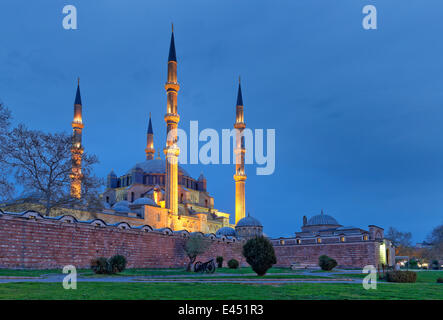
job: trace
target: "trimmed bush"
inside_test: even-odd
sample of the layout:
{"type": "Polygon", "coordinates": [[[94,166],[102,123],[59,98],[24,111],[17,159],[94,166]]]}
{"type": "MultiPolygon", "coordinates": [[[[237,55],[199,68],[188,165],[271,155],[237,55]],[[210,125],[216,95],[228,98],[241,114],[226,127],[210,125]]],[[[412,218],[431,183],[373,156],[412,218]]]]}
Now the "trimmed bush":
{"type": "Polygon", "coordinates": [[[91,260],[91,269],[97,274],[112,274],[116,273],[121,272],[125,269],[126,265],[127,262],[125,257],[121,255],[114,255],[114,256],[108,259],[102,257],[95,259],[91,260]]]}
{"type": "Polygon", "coordinates": [[[336,267],[337,266],[337,262],[336,260],[331,258],[326,255],[321,255],[319,258],[319,265],[321,269],[325,271],[329,271],[336,267]]]}
{"type": "Polygon", "coordinates": [[[216,259],[217,264],[218,268],[222,268],[223,264],[223,262],[224,258],[221,256],[217,256],[216,259]]]}
{"type": "Polygon", "coordinates": [[[104,274],[108,273],[108,270],[109,268],[107,259],[103,257],[99,257],[101,258],[98,258],[91,260],[91,269],[97,274],[104,274]]]}
{"type": "Polygon", "coordinates": [[[228,267],[232,269],[237,269],[239,267],[239,263],[236,259],[232,259],[228,261],[228,267]]]}
{"type": "Polygon", "coordinates": [[[437,283],[443,283],[443,278],[439,277],[437,280],[437,283]]]}
{"type": "Polygon", "coordinates": [[[126,258],[124,256],[120,255],[114,255],[108,261],[111,274],[112,273],[119,273],[125,270],[127,262],[126,258]]]}
{"type": "Polygon", "coordinates": [[[262,236],[260,236],[248,240],[243,247],[243,255],[246,259],[247,262],[257,274],[258,276],[262,276],[266,274],[267,270],[273,266],[277,261],[272,243],[266,238],[262,236]]]}
{"type": "Polygon", "coordinates": [[[386,273],[386,279],[388,282],[407,283],[414,283],[416,282],[417,276],[416,272],[410,271],[390,271],[386,273]]]}

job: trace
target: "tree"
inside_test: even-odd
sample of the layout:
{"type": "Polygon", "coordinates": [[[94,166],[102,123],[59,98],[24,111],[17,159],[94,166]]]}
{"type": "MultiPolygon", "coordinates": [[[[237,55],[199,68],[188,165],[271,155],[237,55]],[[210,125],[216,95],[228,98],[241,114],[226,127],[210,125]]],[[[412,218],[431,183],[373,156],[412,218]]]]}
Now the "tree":
{"type": "MultiPolygon", "coordinates": [[[[0,152],[0,200],[5,200],[11,198],[14,190],[14,187],[9,178],[10,169],[6,161],[6,155],[4,152],[0,152]]],[[[0,146],[6,144],[11,118],[11,114],[9,110],[0,101],[0,146]]]]}
{"type": "Polygon", "coordinates": [[[431,244],[431,248],[428,250],[428,254],[427,254],[430,259],[434,259],[438,260],[443,259],[443,225],[440,225],[433,229],[433,230],[428,236],[427,238],[427,242],[431,244]]]}
{"type": "Polygon", "coordinates": [[[202,254],[206,252],[210,245],[210,242],[206,239],[201,236],[195,235],[191,235],[186,241],[184,245],[184,250],[189,259],[189,263],[188,263],[186,271],[191,271],[191,268],[197,257],[197,256],[202,254]]]}
{"type": "Polygon", "coordinates": [[[412,244],[412,236],[411,232],[401,232],[396,229],[392,227],[390,227],[385,235],[386,237],[387,238],[391,240],[396,247],[396,254],[399,255],[410,255],[413,253],[412,244]]]}
{"type": "Polygon", "coordinates": [[[7,137],[0,148],[1,153],[5,154],[4,161],[11,169],[18,184],[22,185],[27,192],[35,192],[40,196],[46,210],[46,215],[49,215],[52,208],[70,204],[90,207],[99,205],[98,196],[98,189],[102,184],[101,180],[92,174],[92,166],[98,162],[97,157],[83,153],[82,160],[82,194],[80,200],[70,197],[70,175],[72,167],[71,157],[72,137],[65,133],[46,133],[36,130],[27,129],[24,125],[20,125],[7,134],[7,137]]]}
{"type": "Polygon", "coordinates": [[[261,276],[265,275],[268,269],[277,262],[273,246],[271,242],[267,238],[260,236],[248,240],[243,247],[243,255],[246,259],[247,262],[257,274],[257,275],[261,276]]]}

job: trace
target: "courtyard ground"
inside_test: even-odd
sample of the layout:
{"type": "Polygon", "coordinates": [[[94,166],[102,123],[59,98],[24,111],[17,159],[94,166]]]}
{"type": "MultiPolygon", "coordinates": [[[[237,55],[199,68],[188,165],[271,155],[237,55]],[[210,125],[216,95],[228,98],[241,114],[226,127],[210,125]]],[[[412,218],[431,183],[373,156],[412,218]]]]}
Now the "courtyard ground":
{"type": "Polygon", "coordinates": [[[443,271],[418,271],[417,283],[409,284],[388,283],[379,281],[376,290],[365,290],[362,285],[362,280],[366,275],[357,270],[335,270],[331,272],[323,272],[304,270],[295,271],[282,268],[272,268],[265,277],[257,277],[250,268],[233,269],[221,268],[216,273],[208,275],[192,273],[188,273],[181,269],[129,269],[117,275],[110,276],[96,275],[86,269],[79,269],[77,290],[65,290],[62,286],[62,281],[65,275],[59,270],[20,270],[0,269],[0,299],[164,299],[261,299],[389,299],[432,299],[443,300],[443,284],[436,283],[436,279],[443,276],[443,271]]]}

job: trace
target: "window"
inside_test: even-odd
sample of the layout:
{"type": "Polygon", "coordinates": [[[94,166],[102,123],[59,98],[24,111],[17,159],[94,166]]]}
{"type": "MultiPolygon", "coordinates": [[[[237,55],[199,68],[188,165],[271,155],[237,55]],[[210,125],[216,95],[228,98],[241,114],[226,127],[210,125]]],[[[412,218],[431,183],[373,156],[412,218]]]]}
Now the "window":
{"type": "Polygon", "coordinates": [[[301,244],[301,240],[299,239],[297,239],[296,242],[297,244],[301,244]]]}
{"type": "Polygon", "coordinates": [[[364,241],[367,241],[368,239],[368,235],[364,235],[363,238],[364,241]]]}
{"type": "Polygon", "coordinates": [[[109,196],[106,197],[106,202],[109,203],[109,196]]]}
{"type": "Polygon", "coordinates": [[[317,243],[319,243],[319,245],[322,241],[322,239],[321,238],[317,238],[317,243]]]}
{"type": "Polygon", "coordinates": [[[284,245],[285,243],[285,242],[282,238],[280,241],[280,245],[284,245]]]}
{"type": "Polygon", "coordinates": [[[345,237],[343,236],[340,237],[340,242],[345,242],[345,237]]]}
{"type": "Polygon", "coordinates": [[[131,192],[131,202],[134,202],[134,196],[135,198],[134,192],[131,192]]]}

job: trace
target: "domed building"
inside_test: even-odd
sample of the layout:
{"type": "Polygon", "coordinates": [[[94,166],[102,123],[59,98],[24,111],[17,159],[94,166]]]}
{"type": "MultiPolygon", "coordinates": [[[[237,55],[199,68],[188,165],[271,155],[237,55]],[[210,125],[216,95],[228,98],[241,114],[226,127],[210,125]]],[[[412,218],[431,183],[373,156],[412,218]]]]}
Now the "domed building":
{"type": "Polygon", "coordinates": [[[239,220],[236,225],[235,228],[236,235],[240,238],[248,239],[263,235],[263,227],[260,221],[253,217],[248,214],[249,215],[239,220]]]}
{"type": "Polygon", "coordinates": [[[318,267],[318,257],[322,255],[326,255],[336,260],[339,266],[344,267],[363,267],[367,265],[372,265],[376,266],[387,265],[392,266],[395,262],[395,248],[390,240],[384,238],[384,230],[374,225],[370,225],[367,230],[352,226],[342,226],[333,216],[325,214],[321,209],[321,213],[308,218],[304,215],[301,232],[295,232],[295,237],[282,237],[271,240],[279,257],[277,265],[281,266],[304,267],[318,267]]]}

